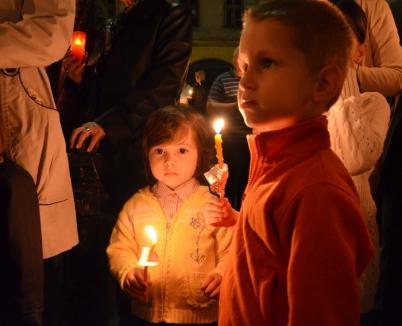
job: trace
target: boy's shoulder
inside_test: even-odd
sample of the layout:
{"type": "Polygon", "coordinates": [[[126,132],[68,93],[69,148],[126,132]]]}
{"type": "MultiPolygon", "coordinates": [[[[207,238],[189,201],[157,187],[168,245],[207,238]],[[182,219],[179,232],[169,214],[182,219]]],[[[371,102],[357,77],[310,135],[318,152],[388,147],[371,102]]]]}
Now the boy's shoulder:
{"type": "Polygon", "coordinates": [[[275,214],[282,215],[286,209],[303,196],[310,196],[315,193],[319,199],[320,194],[328,196],[334,192],[334,198],[344,198],[358,203],[358,196],[352,180],[347,171],[337,156],[329,149],[322,149],[300,157],[296,156],[289,160],[284,164],[273,167],[271,171],[267,171],[262,182],[258,188],[254,188],[254,194],[251,196],[259,199],[253,201],[252,206],[256,206],[258,202],[264,206],[260,209],[268,210],[272,209],[275,214]]]}
{"type": "Polygon", "coordinates": [[[360,223],[362,216],[358,195],[351,179],[344,166],[333,152],[329,149],[324,149],[310,154],[306,159],[300,161],[296,158],[286,166],[271,168],[282,170],[277,173],[268,171],[264,177],[264,181],[252,189],[253,193],[247,193],[242,205],[242,214],[247,216],[248,223],[259,225],[258,229],[265,229],[269,223],[269,228],[291,230],[296,220],[300,221],[306,218],[310,223],[322,217],[326,217],[326,222],[330,224],[340,218],[360,223]],[[262,215],[269,218],[260,219],[262,215]]]}
{"type": "Polygon", "coordinates": [[[318,192],[320,188],[338,189],[354,197],[357,196],[352,179],[341,161],[331,149],[324,149],[314,153],[304,161],[302,161],[297,164],[284,175],[284,186],[288,192],[296,194],[306,190],[317,189],[318,192]]]}

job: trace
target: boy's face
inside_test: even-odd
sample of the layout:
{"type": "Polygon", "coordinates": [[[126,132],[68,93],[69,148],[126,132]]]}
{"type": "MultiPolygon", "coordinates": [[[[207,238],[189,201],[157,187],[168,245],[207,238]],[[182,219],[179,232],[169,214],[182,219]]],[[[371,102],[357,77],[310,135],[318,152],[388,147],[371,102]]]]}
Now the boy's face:
{"type": "Polygon", "coordinates": [[[239,86],[238,100],[240,110],[247,125],[257,131],[272,130],[285,128],[311,116],[313,83],[304,58],[303,54],[292,45],[290,28],[282,23],[272,19],[268,19],[259,22],[249,21],[241,34],[239,49],[239,63],[241,80],[239,86]]]}
{"type": "Polygon", "coordinates": [[[155,179],[172,189],[175,189],[192,178],[196,170],[198,161],[198,151],[193,132],[189,127],[182,130],[179,130],[177,139],[152,147],[149,152],[149,162],[152,173],[155,179]]]}

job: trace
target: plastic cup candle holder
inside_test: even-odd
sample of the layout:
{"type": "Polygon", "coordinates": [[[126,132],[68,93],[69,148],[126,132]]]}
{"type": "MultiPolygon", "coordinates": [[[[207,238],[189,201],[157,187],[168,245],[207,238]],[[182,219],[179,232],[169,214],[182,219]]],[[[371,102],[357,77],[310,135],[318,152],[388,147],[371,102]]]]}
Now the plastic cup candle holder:
{"type": "Polygon", "coordinates": [[[71,46],[71,51],[72,55],[81,61],[84,59],[85,55],[86,37],[86,33],[81,31],[74,31],[73,34],[71,46]]]}

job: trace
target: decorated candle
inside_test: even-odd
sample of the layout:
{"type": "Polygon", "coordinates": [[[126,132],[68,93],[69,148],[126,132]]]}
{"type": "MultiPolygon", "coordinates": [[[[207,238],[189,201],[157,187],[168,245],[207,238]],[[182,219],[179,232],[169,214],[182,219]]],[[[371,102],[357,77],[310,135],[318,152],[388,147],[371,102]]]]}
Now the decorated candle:
{"type": "Polygon", "coordinates": [[[215,140],[216,157],[217,157],[219,167],[222,168],[224,163],[223,152],[222,145],[222,141],[221,128],[222,130],[224,123],[224,119],[220,118],[214,121],[214,129],[216,133],[214,138],[215,140]]]}

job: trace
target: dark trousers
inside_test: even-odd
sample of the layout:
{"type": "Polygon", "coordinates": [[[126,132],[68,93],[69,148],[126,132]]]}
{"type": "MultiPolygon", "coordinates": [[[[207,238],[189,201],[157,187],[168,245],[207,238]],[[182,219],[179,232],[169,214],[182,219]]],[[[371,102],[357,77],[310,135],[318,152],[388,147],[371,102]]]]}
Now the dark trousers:
{"type": "Polygon", "coordinates": [[[68,262],[70,253],[69,251],[44,260],[44,303],[43,326],[71,326],[72,308],[71,310],[72,296],[71,275],[68,262]]]}

